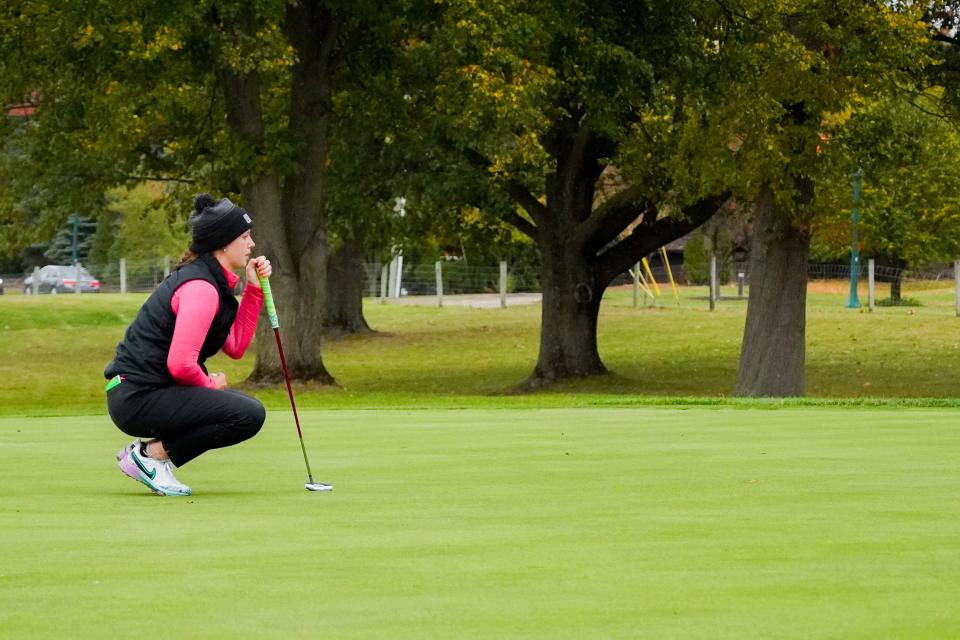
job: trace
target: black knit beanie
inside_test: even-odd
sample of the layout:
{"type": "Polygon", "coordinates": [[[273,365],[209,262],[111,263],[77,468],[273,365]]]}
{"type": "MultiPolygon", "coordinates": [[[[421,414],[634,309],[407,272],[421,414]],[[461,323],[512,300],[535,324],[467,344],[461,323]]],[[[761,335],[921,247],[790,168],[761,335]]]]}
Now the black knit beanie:
{"type": "Polygon", "coordinates": [[[189,248],[194,253],[201,254],[223,248],[252,227],[252,219],[244,209],[236,205],[227,198],[216,200],[209,194],[202,193],[195,196],[194,201],[195,212],[190,216],[188,221],[192,228],[192,242],[189,248]]]}

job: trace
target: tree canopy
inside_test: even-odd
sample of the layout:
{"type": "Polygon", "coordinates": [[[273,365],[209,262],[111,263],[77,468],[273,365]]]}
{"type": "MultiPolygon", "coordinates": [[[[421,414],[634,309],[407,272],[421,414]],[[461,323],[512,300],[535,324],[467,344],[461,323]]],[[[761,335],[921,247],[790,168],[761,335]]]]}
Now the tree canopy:
{"type": "MultiPolygon", "coordinates": [[[[830,142],[833,164],[849,166],[848,174],[837,172],[832,181],[824,182],[818,207],[824,213],[818,218],[815,233],[821,244],[836,254],[849,254],[851,197],[851,175],[857,166],[863,169],[863,189],[860,232],[862,253],[890,266],[927,264],[940,261],[952,261],[960,252],[960,177],[954,169],[960,161],[960,135],[950,122],[909,100],[894,97],[874,102],[851,116],[840,137],[830,142]]],[[[929,109],[936,108],[931,100],[924,100],[929,109]]]]}
{"type": "MultiPolygon", "coordinates": [[[[382,254],[407,232],[447,237],[469,232],[507,244],[517,232],[536,246],[544,295],[540,352],[529,384],[606,372],[595,341],[600,299],[611,280],[645,255],[698,227],[730,200],[755,204],[759,261],[753,270],[771,277],[769,290],[805,257],[813,228],[828,228],[830,198],[848,174],[854,139],[877,141],[855,155],[890,168],[884,211],[898,211],[909,194],[896,183],[893,163],[882,159],[882,126],[869,133],[878,100],[916,80],[932,59],[929,19],[913,4],[827,0],[686,0],[640,3],[630,0],[408,0],[384,5],[371,0],[129,1],[124,2],[16,0],[0,8],[0,96],[9,104],[30,101],[38,106],[31,119],[4,120],[0,234],[20,242],[32,239],[25,224],[46,222],[50,236],[68,213],[101,214],[113,187],[161,180],[182,218],[167,217],[175,231],[190,210],[185,195],[206,189],[238,198],[256,214],[258,243],[275,260],[279,304],[292,311],[287,326],[295,376],[331,382],[321,357],[317,318],[323,317],[331,247],[382,254]],[[392,202],[402,195],[417,213],[402,229],[391,215],[392,202]]],[[[280,376],[271,350],[261,350],[254,377],[271,380],[280,376]]],[[[803,308],[760,297],[749,307],[777,326],[769,308],[803,308]]],[[[748,334],[745,350],[764,350],[748,334]]],[[[945,150],[933,145],[923,158],[945,150]]]]}

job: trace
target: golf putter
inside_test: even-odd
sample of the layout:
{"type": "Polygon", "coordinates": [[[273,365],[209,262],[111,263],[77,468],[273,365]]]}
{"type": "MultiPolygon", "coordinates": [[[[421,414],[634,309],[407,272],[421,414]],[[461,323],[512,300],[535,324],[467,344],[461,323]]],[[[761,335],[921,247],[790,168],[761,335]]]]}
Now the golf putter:
{"type": "Polygon", "coordinates": [[[279,354],[281,365],[283,371],[289,398],[292,409],[301,448],[308,475],[308,481],[305,485],[305,490],[325,492],[333,490],[333,485],[315,482],[310,468],[292,388],[291,381],[285,357],[279,330],[279,320],[276,312],[268,277],[258,276],[261,286],[270,323],[273,330],[279,354]]]}

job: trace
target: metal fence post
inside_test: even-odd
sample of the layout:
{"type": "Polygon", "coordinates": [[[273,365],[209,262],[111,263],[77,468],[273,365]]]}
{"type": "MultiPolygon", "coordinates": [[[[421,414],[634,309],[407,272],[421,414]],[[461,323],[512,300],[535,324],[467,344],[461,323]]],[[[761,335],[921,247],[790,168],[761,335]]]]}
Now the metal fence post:
{"type": "Polygon", "coordinates": [[[384,264],[381,269],[380,298],[380,303],[385,305],[386,301],[388,288],[389,270],[389,264],[384,264]]]}
{"type": "Polygon", "coordinates": [[[501,308],[506,308],[507,304],[507,300],[506,296],[507,292],[507,261],[500,261],[500,302],[501,308]]]}
{"type": "Polygon", "coordinates": [[[640,264],[638,261],[634,266],[633,273],[632,271],[633,279],[633,307],[636,308],[638,307],[639,297],[639,288],[640,264]]]}
{"type": "Polygon", "coordinates": [[[33,295],[38,295],[39,291],[39,267],[35,266],[33,270],[32,277],[33,277],[31,287],[33,295]]]}
{"type": "Polygon", "coordinates": [[[171,260],[170,256],[164,256],[163,263],[164,279],[170,276],[171,269],[171,260]]]}
{"type": "Polygon", "coordinates": [[[709,300],[710,302],[709,307],[711,311],[715,310],[716,301],[718,297],[717,282],[717,262],[715,254],[711,254],[709,263],[710,267],[710,287],[709,300]]]}
{"type": "Polygon", "coordinates": [[[127,294],[126,262],[126,258],[120,258],[119,267],[120,289],[120,294],[127,294]]]}
{"type": "Polygon", "coordinates": [[[77,295],[81,294],[82,285],[81,284],[81,266],[79,262],[74,262],[75,275],[75,279],[74,290],[77,295]]]}
{"type": "Polygon", "coordinates": [[[955,260],[954,265],[955,286],[956,290],[956,313],[959,318],[960,316],[960,260],[955,260]]]}
{"type": "Polygon", "coordinates": [[[871,257],[868,261],[868,311],[873,313],[875,305],[875,260],[871,257]]]}
{"type": "Polygon", "coordinates": [[[859,231],[860,215],[861,189],[863,170],[859,165],[857,170],[853,175],[853,207],[851,212],[852,232],[850,273],[850,294],[846,308],[860,308],[861,306],[858,295],[858,284],[860,264],[860,254],[859,231]]]}
{"type": "Polygon", "coordinates": [[[438,307],[443,307],[443,291],[442,268],[442,261],[436,261],[435,266],[435,276],[437,297],[438,307]]]}
{"type": "Polygon", "coordinates": [[[394,282],[395,288],[393,292],[393,297],[398,299],[401,297],[402,287],[403,254],[398,254],[395,260],[396,261],[395,280],[394,282]]]}

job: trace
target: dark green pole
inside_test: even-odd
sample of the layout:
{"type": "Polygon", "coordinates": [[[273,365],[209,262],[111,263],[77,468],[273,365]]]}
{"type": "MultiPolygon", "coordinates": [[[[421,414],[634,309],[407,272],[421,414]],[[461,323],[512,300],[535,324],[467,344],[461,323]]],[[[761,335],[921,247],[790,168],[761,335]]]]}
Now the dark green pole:
{"type": "Polygon", "coordinates": [[[863,172],[861,166],[857,170],[854,174],[853,191],[853,206],[851,215],[852,227],[851,263],[850,274],[850,294],[846,308],[860,308],[861,306],[858,296],[858,284],[860,260],[859,251],[859,231],[858,227],[860,220],[860,213],[861,185],[863,172]]]}
{"type": "Polygon", "coordinates": [[[78,245],[79,223],[79,216],[76,214],[71,214],[70,221],[72,224],[72,260],[71,264],[74,265],[78,262],[78,245]]]}

